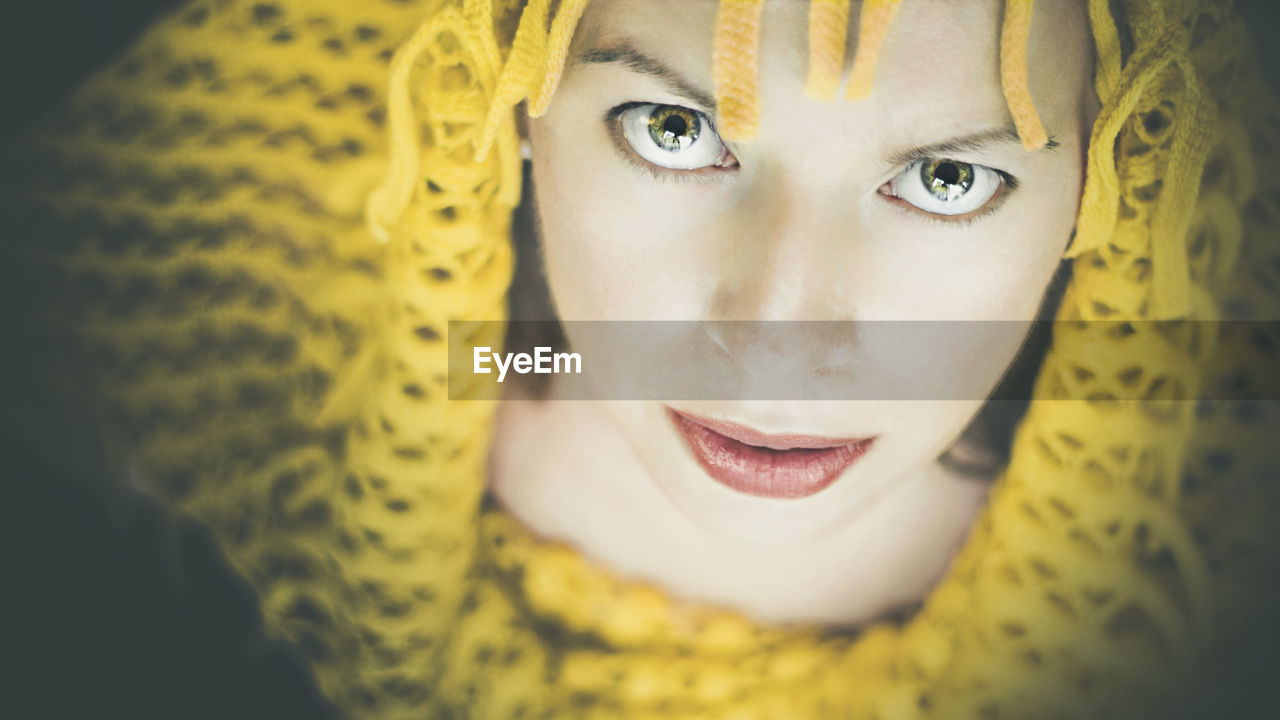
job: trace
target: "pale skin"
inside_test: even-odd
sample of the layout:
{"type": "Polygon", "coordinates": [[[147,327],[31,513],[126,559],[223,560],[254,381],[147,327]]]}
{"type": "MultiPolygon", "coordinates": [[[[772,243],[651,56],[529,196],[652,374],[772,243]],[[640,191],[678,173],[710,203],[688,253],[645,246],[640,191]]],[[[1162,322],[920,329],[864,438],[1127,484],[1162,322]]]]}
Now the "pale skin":
{"type": "MultiPolygon", "coordinates": [[[[998,42],[1002,2],[904,2],[880,56],[872,95],[863,101],[826,103],[805,96],[808,3],[774,0],[765,4],[760,59],[760,136],[750,143],[721,143],[715,138],[711,54],[716,2],[592,0],[575,36],[568,68],[546,114],[529,122],[535,195],[548,286],[559,318],[576,320],[1032,320],[1072,234],[1083,180],[1083,153],[1098,105],[1091,89],[1092,47],[1084,3],[1037,3],[1029,48],[1031,94],[1054,147],[1028,152],[1014,137],[999,81],[998,42]],[[643,146],[647,135],[625,132],[625,120],[656,111],[649,104],[697,113],[704,126],[698,154],[643,146]],[[928,159],[960,162],[976,178],[968,190],[945,202],[912,186],[928,159]]],[[[981,408],[982,400],[821,402],[572,402],[556,400],[554,381],[548,399],[523,402],[515,391],[500,408],[491,461],[491,490],[514,515],[543,537],[570,543],[622,577],[654,584],[678,599],[733,608],[762,621],[858,624],[923,598],[944,573],[984,503],[990,479],[961,476],[937,462],[981,408]],[[738,492],[710,479],[673,429],[664,406],[769,432],[875,438],[875,447],[823,491],[805,498],[764,498],[738,492]]],[[[1015,333],[936,349],[928,366],[939,379],[976,377],[993,388],[1019,349],[1026,326],[1010,323],[1015,333]]],[[[895,357],[893,347],[872,347],[858,360],[865,376],[919,359],[895,357]]],[[[816,373],[827,359],[819,346],[802,354],[816,373]]],[[[744,373],[753,360],[742,351],[744,373]]]]}

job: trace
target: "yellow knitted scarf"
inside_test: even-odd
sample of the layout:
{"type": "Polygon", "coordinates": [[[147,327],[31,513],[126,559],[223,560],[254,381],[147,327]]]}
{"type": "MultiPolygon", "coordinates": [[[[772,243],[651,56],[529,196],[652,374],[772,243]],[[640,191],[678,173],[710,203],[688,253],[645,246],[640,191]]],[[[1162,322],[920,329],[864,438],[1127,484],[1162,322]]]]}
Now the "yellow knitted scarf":
{"type": "MultiPolygon", "coordinates": [[[[674,602],[649,586],[621,581],[569,548],[540,541],[482,498],[493,404],[447,399],[447,323],[502,319],[512,270],[511,212],[522,196],[516,111],[548,108],[586,0],[430,0],[391,2],[196,0],[155,25],[117,62],[94,77],[40,133],[24,142],[4,211],[13,232],[4,261],[48,291],[33,296],[32,346],[55,381],[70,422],[96,427],[116,471],[212,529],[230,562],[259,593],[267,629],[305,653],[326,696],[352,718],[760,718],[1093,717],[1157,706],[1252,617],[1261,596],[1250,587],[1276,560],[1264,530],[1278,499],[1257,452],[1274,407],[1194,401],[1213,378],[1234,377],[1252,394],[1277,397],[1259,368],[1275,360],[1280,338],[1196,321],[1225,317],[1275,320],[1280,291],[1280,253],[1265,231],[1280,219],[1280,192],[1255,183],[1254,161],[1280,150],[1280,114],[1256,76],[1242,22],[1222,1],[1089,0],[1101,110],[1090,140],[1084,197],[1071,250],[1074,274],[1008,468],[950,573],[912,617],[853,632],[761,626],[730,612],[674,602]]],[[[847,98],[836,100],[851,6],[843,0],[811,0],[808,94],[833,101],[857,100],[873,89],[877,51],[892,30],[897,0],[864,0],[847,98]]],[[[713,53],[720,126],[728,139],[749,140],[757,130],[756,53],[763,0],[720,0],[713,53]]],[[[1033,1],[1006,0],[1000,72],[1011,115],[1027,148],[1046,142],[1027,84],[1026,43],[1033,1]]]]}

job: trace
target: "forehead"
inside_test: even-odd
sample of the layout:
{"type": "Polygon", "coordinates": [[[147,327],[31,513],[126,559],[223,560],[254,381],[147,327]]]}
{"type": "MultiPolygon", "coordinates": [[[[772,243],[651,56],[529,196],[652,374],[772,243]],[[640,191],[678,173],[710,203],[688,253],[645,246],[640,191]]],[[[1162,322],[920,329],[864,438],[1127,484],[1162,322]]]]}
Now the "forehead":
{"type": "MultiPolygon", "coordinates": [[[[1002,124],[1008,117],[1000,81],[999,43],[1004,0],[903,0],[878,59],[872,96],[863,103],[880,112],[914,109],[920,114],[942,109],[957,123],[1002,124]]],[[[717,0],[590,0],[574,41],[573,53],[625,43],[675,69],[697,86],[711,92],[717,0]]],[[[1080,0],[1036,3],[1028,51],[1032,95],[1046,123],[1075,111],[1091,58],[1086,9],[1080,0]]],[[[763,115],[778,107],[805,102],[803,89],[808,67],[808,0],[765,0],[761,24],[759,71],[763,115]]],[[[860,1],[851,3],[844,78],[848,74],[857,46],[860,1]]]]}

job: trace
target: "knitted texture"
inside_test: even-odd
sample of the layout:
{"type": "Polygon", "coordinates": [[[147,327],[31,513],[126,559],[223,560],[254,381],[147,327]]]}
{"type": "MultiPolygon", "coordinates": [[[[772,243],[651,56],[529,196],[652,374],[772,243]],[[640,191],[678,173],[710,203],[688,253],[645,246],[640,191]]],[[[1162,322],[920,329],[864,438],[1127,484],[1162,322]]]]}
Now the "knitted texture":
{"type": "Polygon", "coordinates": [[[752,140],[758,133],[759,102],[757,73],[761,14],[763,10],[763,0],[725,0],[719,4],[716,20],[713,56],[713,78],[717,100],[721,138],[731,141],[752,140]]]}
{"type": "Polygon", "coordinates": [[[810,3],[809,24],[809,64],[805,90],[808,95],[817,99],[830,100],[835,97],[843,71],[848,31],[849,3],[842,0],[815,0],[810,3]]]}
{"type": "Polygon", "coordinates": [[[860,35],[846,92],[847,99],[861,99],[869,95],[873,86],[875,65],[882,44],[889,31],[892,20],[901,0],[868,0],[862,4],[860,20],[860,35]]]}
{"type": "MultiPolygon", "coordinates": [[[[447,400],[447,321],[502,319],[512,270],[510,212],[521,196],[515,108],[524,99],[538,113],[549,103],[584,2],[537,0],[307,1],[198,0],[157,23],[6,162],[4,263],[31,311],[23,348],[56,379],[67,422],[97,428],[116,473],[211,528],[232,565],[257,590],[267,630],[306,655],[326,696],[352,718],[729,718],[1130,717],[1185,688],[1201,662],[1259,611],[1261,578],[1277,566],[1266,525],[1279,506],[1272,468],[1256,452],[1277,420],[1273,403],[1190,402],[1220,377],[1245,391],[1278,396],[1260,369],[1275,363],[1280,339],[1257,328],[1147,319],[1278,319],[1280,251],[1266,233],[1280,222],[1280,191],[1256,183],[1254,167],[1280,153],[1280,112],[1256,75],[1242,23],[1222,2],[1090,1],[1097,60],[1095,86],[1104,104],[1090,142],[1085,192],[1072,249],[1074,275],[1011,460],[959,558],[916,614],[855,632],[758,625],[732,612],[674,602],[652,587],[617,579],[570,548],[541,541],[483,498],[493,404],[447,400]]],[[[724,126],[753,133],[760,2],[723,0],[713,55],[724,126]]],[[[844,28],[815,31],[814,94],[830,95],[844,28]]],[[[866,2],[860,25],[883,41],[895,3],[866,2]]],[[[815,1],[811,22],[847,24],[847,14],[815,1]]]]}
{"type": "Polygon", "coordinates": [[[1033,0],[1007,0],[1005,8],[1000,47],[1002,88],[1017,130],[1027,150],[1044,147],[1048,139],[1031,99],[1028,84],[1027,45],[1032,18],[1033,0]]]}

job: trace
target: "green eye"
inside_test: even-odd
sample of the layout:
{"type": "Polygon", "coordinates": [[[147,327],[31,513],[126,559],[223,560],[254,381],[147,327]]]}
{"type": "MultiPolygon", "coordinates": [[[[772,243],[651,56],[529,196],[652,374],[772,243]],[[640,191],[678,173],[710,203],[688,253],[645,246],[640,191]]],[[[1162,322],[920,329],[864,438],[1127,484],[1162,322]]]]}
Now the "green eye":
{"type": "Polygon", "coordinates": [[[945,216],[965,215],[979,210],[995,198],[1006,182],[1004,174],[992,168],[949,159],[921,159],[913,162],[888,184],[890,194],[929,214],[945,216]]]}
{"type": "Polygon", "coordinates": [[[967,163],[949,160],[934,160],[921,164],[920,174],[923,184],[934,197],[943,202],[952,202],[969,192],[973,185],[975,176],[974,167],[967,163]]]}
{"type": "Polygon", "coordinates": [[[646,103],[630,103],[611,110],[623,139],[632,153],[651,165],[670,170],[698,170],[714,166],[728,168],[737,164],[719,138],[710,119],[702,112],[681,106],[646,103]]]}
{"type": "Polygon", "coordinates": [[[701,133],[701,122],[697,114],[689,109],[677,106],[656,106],[648,119],[649,134],[655,144],[670,152],[679,152],[694,143],[701,133]]]}

